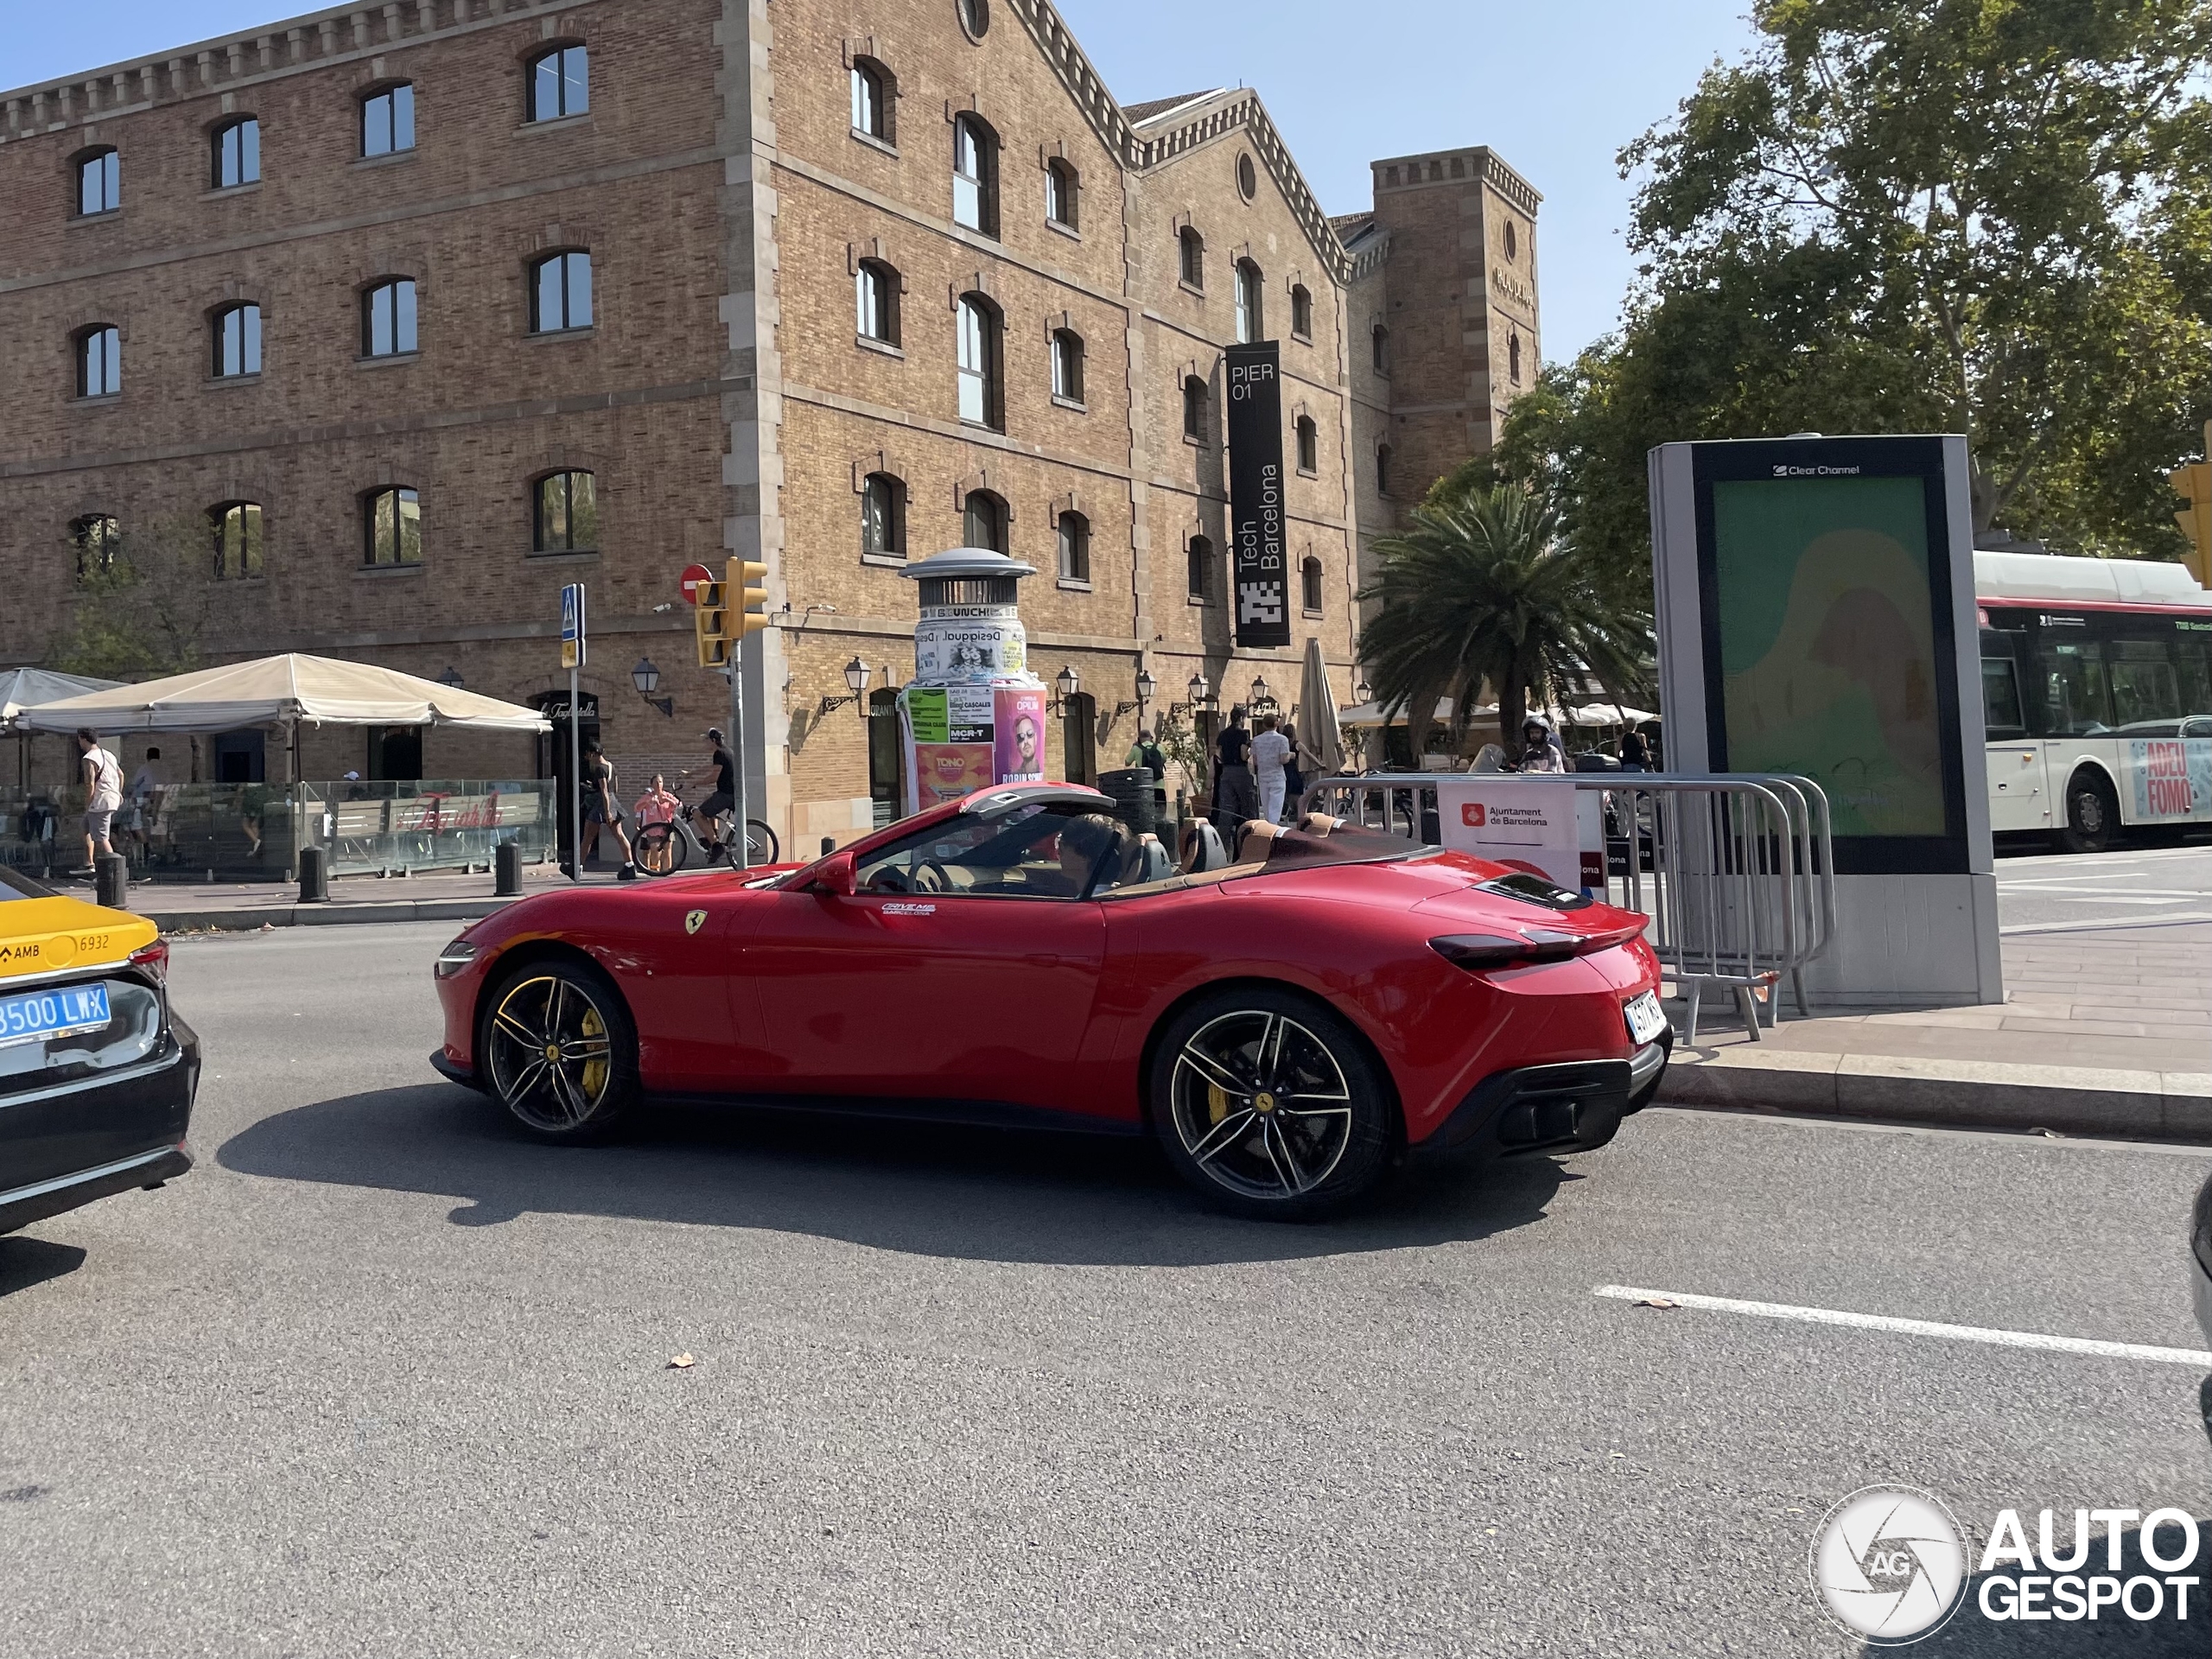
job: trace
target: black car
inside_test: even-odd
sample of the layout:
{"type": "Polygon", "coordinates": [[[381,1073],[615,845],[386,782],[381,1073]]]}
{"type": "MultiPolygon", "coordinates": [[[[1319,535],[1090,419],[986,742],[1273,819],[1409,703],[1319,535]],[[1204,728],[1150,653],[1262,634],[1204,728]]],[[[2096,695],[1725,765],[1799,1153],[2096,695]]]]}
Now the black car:
{"type": "Polygon", "coordinates": [[[156,1187],[191,1168],[186,1135],[200,1067],[198,1038],[169,1008],[166,979],[168,950],[152,922],[61,894],[15,870],[0,866],[0,1235],[131,1187],[156,1187]]]}

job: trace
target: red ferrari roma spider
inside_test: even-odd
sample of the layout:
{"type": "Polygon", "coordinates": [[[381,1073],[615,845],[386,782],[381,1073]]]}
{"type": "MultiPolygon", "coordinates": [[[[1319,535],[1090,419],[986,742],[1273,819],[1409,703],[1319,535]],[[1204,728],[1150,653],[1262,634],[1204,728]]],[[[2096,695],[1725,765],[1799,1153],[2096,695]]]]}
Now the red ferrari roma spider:
{"type": "Polygon", "coordinates": [[[794,1103],[975,1122],[1022,1122],[1157,1137],[1177,1170],[1211,1200],[1246,1215],[1309,1219],[1343,1207],[1407,1157],[1560,1152],[1601,1147],[1656,1088],[1670,1041],[1643,918],[1476,858],[1322,820],[1293,831],[1249,825],[1232,862],[1212,837],[1178,871],[1157,841],[1128,834],[1103,794],[1064,785],[990,789],[903,821],[804,868],[543,893],[468,928],[435,963],[446,1041],[432,1061],[445,1076],[493,1094],[532,1134],[563,1141],[602,1137],[646,1097],[794,1103]]]}

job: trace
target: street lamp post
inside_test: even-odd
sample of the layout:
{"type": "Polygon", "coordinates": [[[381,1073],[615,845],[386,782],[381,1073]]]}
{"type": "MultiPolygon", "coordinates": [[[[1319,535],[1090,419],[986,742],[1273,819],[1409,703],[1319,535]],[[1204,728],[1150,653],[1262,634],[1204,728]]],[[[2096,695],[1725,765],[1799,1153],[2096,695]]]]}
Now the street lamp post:
{"type": "Polygon", "coordinates": [[[654,697],[661,678],[661,672],[648,657],[642,658],[632,671],[633,684],[642,700],[658,709],[666,718],[673,718],[673,697],[654,697]]]}
{"type": "MultiPolygon", "coordinates": [[[[844,668],[843,677],[850,695],[844,696],[823,696],[817,703],[815,715],[817,721],[848,703],[858,702],[865,696],[874,672],[856,654],[844,668]]],[[[863,708],[861,717],[866,718],[866,711],[863,708]]]]}

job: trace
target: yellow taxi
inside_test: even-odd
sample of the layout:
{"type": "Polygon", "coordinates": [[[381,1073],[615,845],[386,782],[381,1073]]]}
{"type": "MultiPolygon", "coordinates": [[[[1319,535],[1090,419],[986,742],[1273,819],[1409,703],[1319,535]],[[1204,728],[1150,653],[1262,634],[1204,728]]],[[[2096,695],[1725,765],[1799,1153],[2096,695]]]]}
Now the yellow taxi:
{"type": "Polygon", "coordinates": [[[55,892],[19,871],[0,866],[0,1235],[124,1190],[158,1186],[192,1167],[186,1136],[200,1066],[198,1037],[169,1008],[166,979],[168,950],[154,923],[55,892]]]}

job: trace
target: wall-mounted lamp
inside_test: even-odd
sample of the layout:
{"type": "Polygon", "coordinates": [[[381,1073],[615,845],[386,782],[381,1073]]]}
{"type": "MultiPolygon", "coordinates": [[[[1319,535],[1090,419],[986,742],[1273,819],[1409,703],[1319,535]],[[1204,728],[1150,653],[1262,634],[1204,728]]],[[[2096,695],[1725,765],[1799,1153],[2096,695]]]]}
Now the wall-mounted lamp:
{"type": "Polygon", "coordinates": [[[1054,713],[1064,713],[1069,702],[1079,694],[1081,682],[1079,675],[1071,665],[1064,665],[1054,681],[1056,697],[1052,709],[1054,713]]]}
{"type": "Polygon", "coordinates": [[[632,671],[632,682],[642,700],[656,709],[666,718],[673,718],[673,697],[657,697],[653,695],[660,683],[661,672],[647,656],[641,658],[632,671]]]}
{"type": "Polygon", "coordinates": [[[449,665],[442,675],[438,677],[436,683],[451,690],[457,690],[465,689],[464,678],[456,669],[449,665]]]}
{"type": "Polygon", "coordinates": [[[859,702],[867,693],[874,671],[856,655],[845,667],[843,677],[850,694],[842,697],[825,696],[817,702],[815,718],[818,721],[846,704],[859,702]]]}

